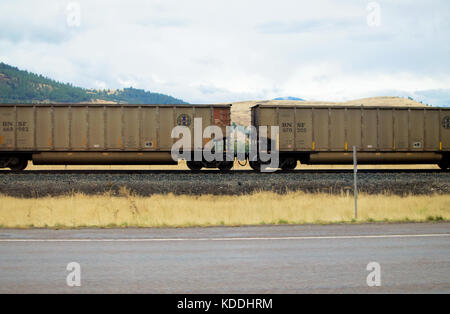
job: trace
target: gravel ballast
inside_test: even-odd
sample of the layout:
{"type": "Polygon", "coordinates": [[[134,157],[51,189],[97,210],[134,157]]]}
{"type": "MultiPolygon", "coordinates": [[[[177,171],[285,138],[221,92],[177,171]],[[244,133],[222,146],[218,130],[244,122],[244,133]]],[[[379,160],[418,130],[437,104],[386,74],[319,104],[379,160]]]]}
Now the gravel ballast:
{"type": "MultiPolygon", "coordinates": [[[[79,192],[87,194],[102,194],[106,192],[116,195],[125,187],[132,193],[144,196],[169,193],[191,195],[211,194],[220,195],[237,195],[246,194],[258,191],[271,191],[279,193],[284,193],[290,191],[319,192],[336,194],[353,192],[353,173],[349,171],[305,171],[300,170],[291,172],[263,173],[257,173],[250,171],[235,171],[224,173],[213,171],[204,171],[196,173],[185,171],[28,171],[17,173],[4,171],[0,172],[0,194],[21,197],[35,197],[64,195],[79,192]]],[[[450,193],[450,172],[432,171],[411,171],[407,170],[391,171],[375,171],[363,170],[358,173],[358,191],[370,194],[384,193],[400,195],[444,194],[450,193]]]]}

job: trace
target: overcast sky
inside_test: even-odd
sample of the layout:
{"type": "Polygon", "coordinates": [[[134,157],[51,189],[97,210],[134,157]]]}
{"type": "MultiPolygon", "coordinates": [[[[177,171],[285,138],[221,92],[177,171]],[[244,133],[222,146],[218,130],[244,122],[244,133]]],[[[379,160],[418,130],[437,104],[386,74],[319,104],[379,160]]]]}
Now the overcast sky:
{"type": "Polygon", "coordinates": [[[130,86],[168,94],[192,103],[225,102],[253,99],[270,99],[281,96],[294,96],[310,100],[347,100],[361,97],[385,95],[410,96],[431,104],[450,105],[450,0],[417,1],[397,0],[368,1],[364,0],[315,1],[283,0],[146,0],[108,1],[78,0],[0,0],[0,61],[65,82],[88,88],[121,88],[130,86]]]}

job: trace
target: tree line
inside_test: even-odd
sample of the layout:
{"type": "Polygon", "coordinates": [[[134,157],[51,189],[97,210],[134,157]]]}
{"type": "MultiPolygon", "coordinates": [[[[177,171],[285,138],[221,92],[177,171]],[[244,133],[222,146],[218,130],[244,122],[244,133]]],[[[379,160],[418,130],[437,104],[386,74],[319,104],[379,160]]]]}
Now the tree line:
{"type": "Polygon", "coordinates": [[[112,93],[107,90],[93,90],[76,87],[69,83],[61,83],[43,76],[19,69],[4,63],[0,63],[0,103],[8,104],[15,103],[71,103],[88,102],[96,99],[121,103],[146,104],[186,104],[186,102],[168,95],[146,91],[141,89],[136,89],[131,87],[116,91],[112,93]]]}

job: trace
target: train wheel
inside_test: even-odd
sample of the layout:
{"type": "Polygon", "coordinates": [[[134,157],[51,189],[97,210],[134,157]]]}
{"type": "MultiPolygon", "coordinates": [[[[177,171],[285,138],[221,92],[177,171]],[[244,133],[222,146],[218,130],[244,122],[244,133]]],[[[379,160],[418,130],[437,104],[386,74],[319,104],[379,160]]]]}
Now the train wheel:
{"type": "Polygon", "coordinates": [[[447,159],[443,159],[445,160],[441,160],[438,164],[439,167],[443,170],[445,170],[449,168],[450,166],[449,160],[447,159]]]}
{"type": "Polygon", "coordinates": [[[8,164],[8,167],[13,171],[20,171],[24,170],[27,166],[28,164],[28,160],[24,158],[16,157],[12,157],[14,158],[11,158],[8,164]]]}
{"type": "Polygon", "coordinates": [[[249,164],[252,169],[259,172],[261,171],[261,163],[258,161],[249,161],[249,164]]]}
{"type": "Polygon", "coordinates": [[[224,161],[219,163],[218,168],[222,171],[228,171],[232,169],[234,165],[234,162],[232,161],[224,161]]]}
{"type": "Polygon", "coordinates": [[[203,168],[203,164],[202,162],[194,161],[187,161],[187,163],[186,163],[189,169],[193,171],[198,171],[202,169],[203,168]]]}
{"type": "Polygon", "coordinates": [[[280,168],[285,171],[295,170],[294,169],[296,168],[297,164],[297,160],[292,158],[289,158],[282,160],[280,168]]]}

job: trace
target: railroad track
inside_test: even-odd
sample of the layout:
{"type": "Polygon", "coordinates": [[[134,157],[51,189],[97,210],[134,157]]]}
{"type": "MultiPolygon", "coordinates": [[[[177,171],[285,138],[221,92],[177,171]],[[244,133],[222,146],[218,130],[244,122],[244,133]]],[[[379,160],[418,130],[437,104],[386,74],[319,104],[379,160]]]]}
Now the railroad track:
{"type": "MultiPolygon", "coordinates": [[[[321,169],[319,170],[298,170],[285,172],[265,173],[260,173],[248,170],[237,170],[223,173],[213,170],[195,172],[182,170],[49,170],[14,172],[0,172],[0,194],[24,197],[32,197],[62,195],[75,192],[80,192],[86,194],[102,194],[106,192],[120,195],[122,188],[142,196],[167,193],[197,195],[206,194],[225,195],[238,195],[261,191],[270,191],[280,193],[291,191],[334,193],[347,192],[353,190],[353,174],[351,169],[341,170],[321,169]]],[[[358,171],[358,190],[365,193],[386,193],[402,195],[409,194],[450,194],[450,173],[435,169],[366,169],[358,171]]]]}
{"type": "MultiPolygon", "coordinates": [[[[344,174],[353,173],[353,169],[320,169],[316,170],[303,169],[299,170],[268,172],[264,173],[256,172],[252,170],[234,170],[226,172],[221,172],[218,170],[204,170],[196,172],[189,170],[31,170],[18,172],[3,170],[5,171],[0,171],[0,175],[20,176],[29,175],[74,175],[88,174],[97,175],[144,175],[173,174],[192,175],[194,176],[210,174],[233,175],[237,176],[242,175],[261,175],[284,174],[344,174]]],[[[450,174],[450,170],[432,169],[358,169],[358,174],[373,174],[380,173],[393,174],[397,173],[426,174],[431,174],[435,173],[440,174],[450,174]]]]}

